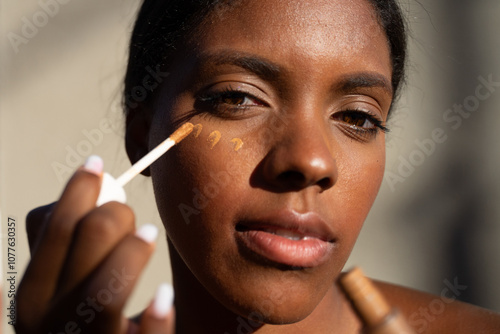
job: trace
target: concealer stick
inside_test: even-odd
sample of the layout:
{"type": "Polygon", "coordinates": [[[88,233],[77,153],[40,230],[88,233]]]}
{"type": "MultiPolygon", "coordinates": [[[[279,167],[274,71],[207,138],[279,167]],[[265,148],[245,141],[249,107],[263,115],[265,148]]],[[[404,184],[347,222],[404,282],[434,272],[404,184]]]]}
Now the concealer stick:
{"type": "Polygon", "coordinates": [[[126,203],[126,195],[123,186],[149,166],[164,154],[171,148],[185,138],[193,131],[194,125],[191,123],[187,122],[180,127],[165,140],[153,149],[147,154],[116,179],[114,179],[109,173],[104,173],[100,193],[96,205],[99,206],[110,201],[117,201],[122,203],[126,203]]]}
{"type": "Polygon", "coordinates": [[[390,306],[383,296],[376,288],[371,280],[366,277],[360,269],[356,267],[346,274],[342,276],[339,280],[340,285],[351,302],[353,307],[361,319],[365,326],[365,331],[362,333],[373,334],[415,334],[415,331],[409,326],[401,313],[396,309],[390,306]]]}
{"type": "Polygon", "coordinates": [[[133,165],[129,169],[116,179],[117,183],[122,187],[149,166],[160,157],[164,154],[172,147],[186,137],[193,131],[194,125],[188,122],[189,123],[185,123],[180,127],[170,136],[133,165]]]}

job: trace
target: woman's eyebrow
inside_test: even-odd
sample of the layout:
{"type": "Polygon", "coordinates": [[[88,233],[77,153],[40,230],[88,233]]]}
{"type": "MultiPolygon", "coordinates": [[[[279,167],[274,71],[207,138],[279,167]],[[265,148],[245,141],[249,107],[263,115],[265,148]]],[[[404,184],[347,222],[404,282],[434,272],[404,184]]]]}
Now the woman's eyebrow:
{"type": "Polygon", "coordinates": [[[220,65],[235,65],[255,74],[265,80],[272,81],[284,75],[285,70],[278,65],[264,58],[255,55],[238,52],[223,51],[221,52],[205,54],[200,56],[201,63],[220,65]]]}
{"type": "MultiPolygon", "coordinates": [[[[240,67],[255,74],[263,79],[267,81],[276,81],[286,75],[287,71],[286,69],[267,59],[256,55],[242,52],[230,51],[224,51],[209,53],[204,53],[199,56],[200,63],[208,65],[232,65],[240,67]]],[[[334,90],[344,93],[350,93],[361,88],[380,88],[392,98],[393,92],[391,82],[383,75],[375,72],[355,72],[357,73],[348,74],[341,77],[334,86],[334,90]]]]}
{"type": "Polygon", "coordinates": [[[360,88],[380,88],[385,91],[388,95],[392,97],[393,93],[392,85],[391,85],[389,80],[384,76],[378,73],[370,72],[360,72],[343,76],[335,86],[334,89],[343,93],[347,93],[355,91],[360,88]]]}

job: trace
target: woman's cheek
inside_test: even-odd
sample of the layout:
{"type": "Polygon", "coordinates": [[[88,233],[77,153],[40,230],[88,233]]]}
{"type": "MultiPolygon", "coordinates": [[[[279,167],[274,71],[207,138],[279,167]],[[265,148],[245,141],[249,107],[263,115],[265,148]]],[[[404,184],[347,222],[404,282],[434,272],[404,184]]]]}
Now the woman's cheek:
{"type": "MultiPolygon", "coordinates": [[[[337,182],[333,187],[335,195],[342,199],[340,205],[344,206],[342,221],[352,228],[354,232],[359,232],[376,198],[383,179],[385,164],[385,149],[383,143],[379,145],[373,145],[370,150],[367,146],[366,150],[360,150],[358,154],[352,155],[348,158],[344,157],[344,163],[339,163],[339,176],[337,182]]],[[[352,237],[354,241],[357,236],[353,233],[352,237]]]]}
{"type": "Polygon", "coordinates": [[[214,127],[206,126],[197,138],[193,136],[180,144],[176,151],[169,157],[168,170],[172,171],[175,177],[166,177],[163,188],[169,188],[175,191],[175,196],[167,196],[178,200],[182,198],[182,202],[178,204],[189,210],[188,206],[196,210],[197,214],[191,217],[195,220],[203,220],[202,217],[217,215],[217,208],[226,209],[234,204],[239,192],[243,191],[242,186],[248,184],[248,167],[245,161],[246,152],[245,141],[239,150],[235,151],[235,142],[232,136],[220,131],[220,138],[214,143],[214,137],[210,135],[216,131],[214,127]]]}

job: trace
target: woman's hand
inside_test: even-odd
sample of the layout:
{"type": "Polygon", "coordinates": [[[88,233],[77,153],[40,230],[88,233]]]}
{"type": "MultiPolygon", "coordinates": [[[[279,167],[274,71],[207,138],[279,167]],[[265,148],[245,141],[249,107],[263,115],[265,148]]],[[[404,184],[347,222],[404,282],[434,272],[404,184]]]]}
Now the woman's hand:
{"type": "Polygon", "coordinates": [[[17,297],[17,316],[16,331],[21,334],[42,333],[142,333],[174,333],[174,313],[163,299],[170,293],[166,287],[160,288],[157,297],[145,311],[139,325],[123,317],[123,309],[146,263],[153,252],[157,228],[147,224],[135,232],[134,214],[128,206],[115,202],[110,202],[98,207],[94,207],[99,194],[102,175],[102,159],[93,156],[71,178],[58,202],[29,212],[26,223],[32,257],[19,287],[17,297]]]}

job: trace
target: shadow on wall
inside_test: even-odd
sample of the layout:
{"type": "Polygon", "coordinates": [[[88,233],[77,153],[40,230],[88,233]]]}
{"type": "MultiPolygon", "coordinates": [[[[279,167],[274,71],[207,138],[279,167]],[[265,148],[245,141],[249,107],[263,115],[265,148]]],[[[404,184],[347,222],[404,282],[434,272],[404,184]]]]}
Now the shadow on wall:
{"type": "MultiPolygon", "coordinates": [[[[434,268],[440,277],[457,277],[460,285],[468,287],[461,290],[457,299],[500,311],[500,305],[491,299],[492,292],[499,288],[487,285],[483,276],[487,273],[492,261],[498,261],[498,254],[490,254],[481,243],[482,237],[495,232],[487,230],[493,225],[488,221],[496,218],[486,214],[489,210],[488,201],[493,195],[492,184],[483,170],[486,157],[498,148],[493,147],[485,133],[489,120],[488,116],[499,110],[491,107],[488,102],[464,98],[477,90],[478,76],[494,72],[495,64],[486,65],[486,54],[497,50],[492,50],[478,16],[474,14],[484,9],[485,3],[471,0],[446,0],[432,6],[441,6],[439,14],[434,18],[443,22],[445,33],[447,52],[457,60],[446,65],[447,69],[451,68],[454,72],[450,73],[443,69],[442,75],[453,78],[453,83],[442,90],[447,105],[454,106],[447,117],[461,117],[460,131],[450,132],[446,145],[440,152],[440,165],[432,171],[433,177],[424,179],[414,192],[415,198],[408,207],[400,213],[402,219],[410,220],[418,228],[424,220],[429,220],[447,230],[443,234],[441,268],[434,268]],[[456,101],[463,101],[462,106],[456,101]],[[447,208],[444,212],[442,206],[447,208]]],[[[500,95],[500,74],[493,74],[493,85],[500,95]]]]}

